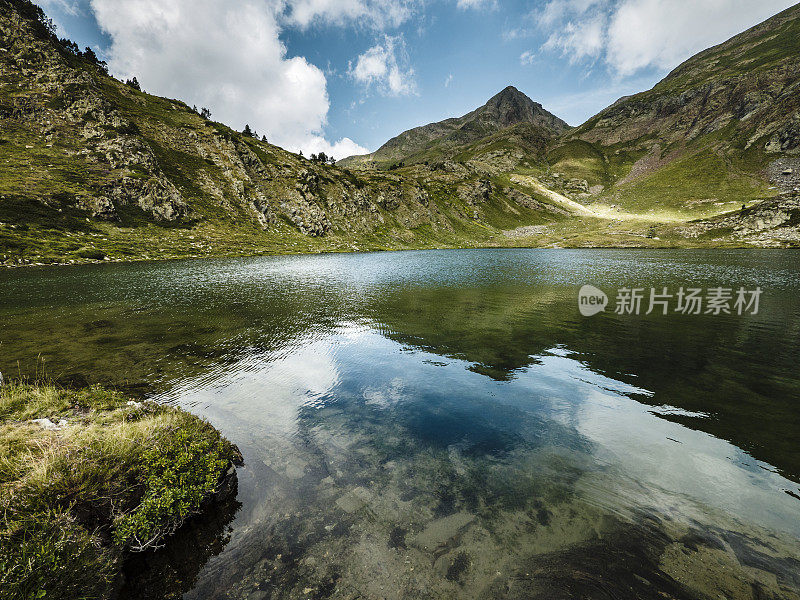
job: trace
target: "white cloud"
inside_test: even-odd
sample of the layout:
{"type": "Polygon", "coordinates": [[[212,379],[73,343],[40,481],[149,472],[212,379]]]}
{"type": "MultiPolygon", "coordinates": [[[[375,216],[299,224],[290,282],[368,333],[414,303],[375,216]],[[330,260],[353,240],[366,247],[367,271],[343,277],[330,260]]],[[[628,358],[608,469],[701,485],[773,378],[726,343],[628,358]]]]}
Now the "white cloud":
{"type": "Polygon", "coordinates": [[[381,30],[392,27],[397,27],[409,19],[415,11],[421,0],[290,0],[287,9],[287,18],[290,23],[304,28],[314,24],[322,24],[341,25],[352,22],[373,27],[381,30]]]}
{"type": "Polygon", "coordinates": [[[99,25],[113,38],[107,57],[111,71],[122,77],[137,76],[144,88],[155,94],[182,99],[191,104],[210,107],[214,118],[240,130],[247,123],[260,133],[266,134],[270,141],[291,150],[316,151],[323,149],[342,156],[346,148],[362,148],[347,138],[331,144],[322,137],[329,107],[325,73],[302,57],[287,58],[285,45],[279,40],[281,15],[285,7],[280,0],[241,0],[234,2],[223,0],[90,0],[99,25]]]}
{"type": "Polygon", "coordinates": [[[313,136],[303,145],[304,153],[307,149],[308,154],[323,152],[327,155],[339,159],[354,155],[368,154],[369,150],[353,141],[349,138],[345,137],[334,143],[330,143],[320,136],[313,136]]]}
{"type": "Polygon", "coordinates": [[[453,76],[454,77],[452,73],[450,73],[447,77],[444,82],[444,87],[448,89],[453,80],[453,76]]]}
{"type": "Polygon", "coordinates": [[[706,0],[626,0],[620,4],[611,16],[608,28],[608,60],[622,74],[628,74],[647,66],[654,66],[666,69],[674,67],[693,54],[715,44],[719,43],[794,4],[794,0],[706,0]]]}
{"type": "Polygon", "coordinates": [[[520,65],[524,66],[532,65],[535,59],[535,54],[530,51],[524,51],[520,56],[520,65]]]}
{"type": "Polygon", "coordinates": [[[573,15],[582,15],[592,7],[602,2],[602,0],[550,0],[545,6],[538,16],[539,23],[545,27],[551,26],[566,17],[573,15]]]}
{"type": "Polygon", "coordinates": [[[497,7],[497,0],[457,0],[457,8],[464,10],[470,9],[493,8],[497,7]]]}
{"type": "Polygon", "coordinates": [[[70,16],[76,16],[82,13],[77,0],[38,0],[38,3],[49,15],[53,9],[57,9],[70,16]]]}
{"type": "Polygon", "coordinates": [[[603,49],[605,40],[605,18],[601,15],[595,15],[581,20],[568,22],[557,32],[552,34],[541,48],[545,50],[560,50],[564,56],[568,56],[571,63],[576,63],[588,58],[597,57],[603,49]]]}
{"type": "Polygon", "coordinates": [[[557,52],[574,62],[601,59],[619,76],[628,76],[644,68],[653,67],[664,70],[673,68],[696,52],[719,43],[794,4],[794,0],[760,0],[757,4],[751,0],[550,0],[537,15],[539,27],[551,32],[542,49],[557,52]]]}
{"type": "Polygon", "coordinates": [[[416,86],[413,68],[407,66],[408,61],[405,49],[405,45],[402,35],[394,36],[385,35],[383,42],[375,45],[357,57],[355,65],[351,63],[349,69],[349,75],[356,81],[368,88],[374,86],[383,94],[395,96],[406,95],[416,93],[416,86]]]}

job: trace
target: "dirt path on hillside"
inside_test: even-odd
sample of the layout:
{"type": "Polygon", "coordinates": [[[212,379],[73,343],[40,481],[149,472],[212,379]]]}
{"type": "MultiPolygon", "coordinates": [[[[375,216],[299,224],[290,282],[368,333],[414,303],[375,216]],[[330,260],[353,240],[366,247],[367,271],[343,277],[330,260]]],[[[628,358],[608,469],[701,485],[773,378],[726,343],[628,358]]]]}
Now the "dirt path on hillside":
{"type": "Polygon", "coordinates": [[[585,206],[574,201],[569,198],[542,185],[534,176],[518,175],[514,174],[510,176],[511,183],[516,183],[531,188],[537,193],[545,197],[555,204],[578,215],[597,217],[603,218],[593,210],[585,206]]]}
{"type": "Polygon", "coordinates": [[[652,214],[631,213],[622,211],[615,207],[607,205],[600,205],[588,207],[544,186],[536,177],[524,175],[513,174],[509,177],[511,182],[530,188],[553,203],[577,215],[609,220],[628,221],[643,221],[662,224],[675,223],[683,223],[691,218],[683,218],[672,215],[666,215],[662,213],[652,214]]]}

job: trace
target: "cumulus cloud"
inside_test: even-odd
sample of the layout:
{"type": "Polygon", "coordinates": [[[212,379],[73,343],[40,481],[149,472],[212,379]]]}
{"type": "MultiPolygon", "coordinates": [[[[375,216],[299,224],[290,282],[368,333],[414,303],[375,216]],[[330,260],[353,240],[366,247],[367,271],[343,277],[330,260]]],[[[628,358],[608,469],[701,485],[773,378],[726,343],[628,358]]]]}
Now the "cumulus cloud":
{"type": "Polygon", "coordinates": [[[281,15],[285,7],[280,1],[248,0],[91,0],[91,6],[100,26],[113,39],[107,58],[112,72],[122,77],[136,76],[147,90],[157,94],[182,99],[191,104],[210,107],[216,119],[240,130],[246,123],[273,142],[291,150],[320,151],[341,155],[352,150],[366,150],[346,138],[332,144],[322,137],[329,107],[325,74],[303,57],[287,57],[286,46],[279,40],[281,15]]]}
{"type": "Polygon", "coordinates": [[[543,46],[544,50],[557,52],[575,62],[601,59],[618,75],[627,76],[647,67],[670,69],[700,50],[719,43],[794,4],[794,0],[765,0],[755,3],[750,0],[551,0],[536,14],[540,28],[552,32],[543,46]]]}
{"type": "Polygon", "coordinates": [[[551,35],[542,47],[545,50],[560,50],[563,55],[568,57],[571,63],[576,63],[588,58],[597,57],[604,48],[606,20],[603,15],[594,15],[579,20],[567,22],[558,32],[551,35]]]}
{"type": "Polygon", "coordinates": [[[355,155],[368,154],[369,150],[353,141],[349,138],[345,137],[336,142],[331,143],[320,136],[311,136],[302,146],[304,152],[311,153],[316,153],[323,152],[327,155],[339,159],[355,155]]]}
{"type": "Polygon", "coordinates": [[[365,52],[357,57],[355,64],[350,63],[348,72],[353,79],[368,88],[374,87],[382,94],[396,96],[407,95],[416,93],[416,86],[413,68],[409,67],[405,45],[402,35],[394,36],[385,35],[383,41],[370,48],[365,52]]]}

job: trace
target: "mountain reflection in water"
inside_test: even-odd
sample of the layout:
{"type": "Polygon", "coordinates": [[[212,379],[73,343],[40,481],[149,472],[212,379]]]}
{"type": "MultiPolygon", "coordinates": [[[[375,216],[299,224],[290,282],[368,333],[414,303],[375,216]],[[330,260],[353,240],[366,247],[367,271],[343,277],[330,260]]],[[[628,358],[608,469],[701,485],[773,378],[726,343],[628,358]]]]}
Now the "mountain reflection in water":
{"type": "Polygon", "coordinates": [[[2,372],[33,369],[40,351],[55,375],[71,381],[101,381],[137,389],[205,416],[242,449],[247,465],[239,471],[239,509],[224,537],[225,546],[203,554],[194,573],[181,573],[187,598],[480,598],[559,597],[716,598],[800,598],[800,470],[797,360],[800,356],[800,267],[791,251],[568,251],[484,250],[270,258],[30,270],[0,273],[2,372]],[[620,287],[741,286],[765,289],[759,315],[578,315],[576,290],[586,282],[611,292],[620,287]]]}

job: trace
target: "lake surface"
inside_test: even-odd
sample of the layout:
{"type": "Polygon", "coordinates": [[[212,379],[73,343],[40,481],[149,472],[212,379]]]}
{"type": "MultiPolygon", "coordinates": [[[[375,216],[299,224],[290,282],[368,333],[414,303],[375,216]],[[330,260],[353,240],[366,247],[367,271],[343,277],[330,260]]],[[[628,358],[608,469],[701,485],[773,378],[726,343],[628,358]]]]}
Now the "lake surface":
{"type": "Polygon", "coordinates": [[[239,501],[217,508],[163,551],[129,565],[128,597],[185,597],[189,599],[353,598],[800,598],[800,254],[790,251],[473,250],[255,258],[0,271],[0,369],[6,377],[43,371],[69,384],[103,382],[185,407],[209,420],[243,451],[247,465],[239,470],[239,501]],[[645,288],[644,313],[650,289],[711,288],[762,289],[758,314],[698,314],[614,314],[618,288],[645,288]],[[611,297],[607,311],[587,318],[578,312],[578,289],[592,283],[611,297]]]}

